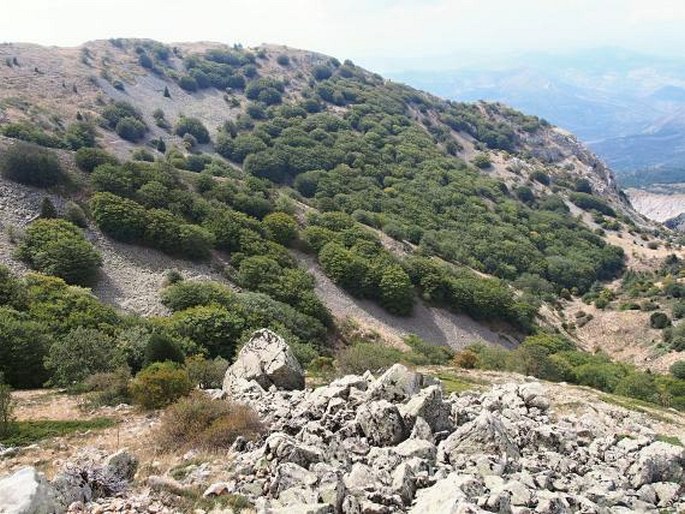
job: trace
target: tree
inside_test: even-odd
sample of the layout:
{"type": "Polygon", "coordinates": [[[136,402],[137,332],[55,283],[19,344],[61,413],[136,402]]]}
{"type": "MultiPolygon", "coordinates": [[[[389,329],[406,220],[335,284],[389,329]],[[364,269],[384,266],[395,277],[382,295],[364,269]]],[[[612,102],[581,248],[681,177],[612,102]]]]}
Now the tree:
{"type": "Polygon", "coordinates": [[[41,219],[34,222],[27,228],[25,237],[18,249],[18,256],[31,267],[42,272],[62,278],[68,283],[80,285],[92,285],[95,281],[102,262],[101,257],[76,226],[66,220],[56,219],[41,219]]]}
{"type": "Polygon", "coordinates": [[[17,142],[6,150],[0,159],[0,170],[5,178],[26,185],[40,187],[48,187],[56,185],[64,180],[64,176],[61,165],[55,154],[32,144],[17,142]]]}
{"type": "Polygon", "coordinates": [[[51,219],[56,218],[58,214],[56,209],[53,203],[49,197],[44,197],[41,204],[41,208],[40,217],[44,219],[51,219]]]}
{"type": "Polygon", "coordinates": [[[8,435],[11,429],[11,425],[14,419],[13,415],[14,407],[14,403],[11,394],[11,387],[5,383],[3,373],[0,372],[0,437],[8,435]]]}
{"type": "Polygon", "coordinates": [[[663,329],[671,325],[671,322],[669,318],[665,313],[659,311],[653,312],[650,316],[650,327],[656,329],[663,329]]]}
{"type": "Polygon", "coordinates": [[[167,98],[171,98],[170,92],[167,85],[164,90],[163,96],[167,98]]]}
{"type": "Polygon", "coordinates": [[[185,355],[176,341],[170,335],[159,333],[153,333],[149,338],[145,350],[145,361],[147,365],[157,362],[161,362],[170,361],[178,363],[183,363],[185,359],[185,355]]]}
{"type": "Polygon", "coordinates": [[[291,216],[283,212],[276,212],[266,215],[262,221],[262,222],[268,236],[275,241],[285,246],[289,246],[293,242],[297,235],[298,226],[296,220],[291,216]]]}
{"type": "Polygon", "coordinates": [[[670,368],[669,367],[670,374],[674,377],[678,379],[685,380],[685,360],[679,360],[672,364],[670,368]]]}
{"type": "Polygon", "coordinates": [[[215,305],[193,307],[183,311],[175,313],[172,317],[171,323],[173,328],[180,336],[188,338],[201,347],[207,350],[210,357],[220,356],[230,360],[233,356],[235,346],[245,327],[245,320],[235,312],[215,305]]]}
{"type": "Polygon", "coordinates": [[[187,134],[191,134],[199,144],[204,144],[209,143],[210,139],[209,132],[202,122],[202,121],[197,118],[189,117],[183,117],[182,115],[177,124],[175,130],[176,135],[183,137],[187,134]]]}
{"type": "Polygon", "coordinates": [[[406,272],[397,264],[391,264],[383,269],[379,285],[380,303],[385,309],[394,314],[405,316],[410,314],[412,310],[414,302],[414,294],[412,284],[410,279],[406,272]]]}
{"type": "Polygon", "coordinates": [[[2,306],[0,310],[0,373],[4,374],[6,382],[14,388],[33,388],[42,387],[49,376],[43,364],[44,359],[51,341],[46,326],[29,319],[27,315],[2,306]]]}
{"type": "Polygon", "coordinates": [[[147,130],[147,128],[143,122],[132,117],[123,117],[117,124],[115,128],[116,133],[123,139],[133,142],[136,142],[143,138],[147,130]]]}
{"type": "Polygon", "coordinates": [[[91,200],[91,207],[94,219],[99,227],[106,233],[116,239],[126,242],[133,242],[143,237],[147,223],[145,209],[136,202],[106,192],[104,193],[96,193],[91,200]]]}
{"type": "Polygon", "coordinates": [[[56,386],[66,387],[78,384],[95,373],[112,371],[125,363],[123,356],[116,347],[114,339],[102,331],[92,328],[76,327],[51,345],[45,361],[46,368],[52,372],[50,383],[56,386]]]}

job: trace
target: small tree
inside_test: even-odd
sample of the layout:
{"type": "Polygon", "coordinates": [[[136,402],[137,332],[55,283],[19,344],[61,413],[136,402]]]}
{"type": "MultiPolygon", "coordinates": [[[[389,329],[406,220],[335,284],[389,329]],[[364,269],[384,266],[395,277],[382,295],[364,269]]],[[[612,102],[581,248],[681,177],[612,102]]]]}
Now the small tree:
{"type": "Polygon", "coordinates": [[[678,379],[685,380],[685,360],[679,360],[671,365],[669,369],[671,375],[678,379]]]}
{"type": "Polygon", "coordinates": [[[56,209],[53,203],[49,197],[45,197],[41,204],[41,208],[40,217],[46,219],[52,219],[57,218],[58,214],[56,209]]]}
{"type": "Polygon", "coordinates": [[[291,216],[283,212],[274,212],[264,217],[262,222],[269,237],[275,241],[285,246],[290,245],[296,237],[298,228],[296,220],[291,216]]]}
{"type": "Polygon", "coordinates": [[[164,97],[169,98],[171,98],[170,92],[167,85],[166,87],[165,85],[164,94],[163,92],[164,97]]]}
{"type": "Polygon", "coordinates": [[[96,373],[112,371],[124,364],[124,358],[118,350],[113,339],[101,330],[77,327],[53,343],[50,348],[45,361],[46,368],[52,371],[53,375],[50,381],[53,385],[65,387],[83,382],[86,378],[96,373]]]}
{"type": "Polygon", "coordinates": [[[209,132],[202,122],[202,121],[197,118],[187,117],[181,117],[176,125],[175,130],[176,135],[183,137],[187,134],[191,134],[199,144],[204,144],[209,143],[210,139],[209,132]]]}
{"type": "Polygon", "coordinates": [[[671,322],[668,316],[662,312],[658,311],[650,314],[650,327],[656,329],[663,329],[671,325],[671,322]]]}

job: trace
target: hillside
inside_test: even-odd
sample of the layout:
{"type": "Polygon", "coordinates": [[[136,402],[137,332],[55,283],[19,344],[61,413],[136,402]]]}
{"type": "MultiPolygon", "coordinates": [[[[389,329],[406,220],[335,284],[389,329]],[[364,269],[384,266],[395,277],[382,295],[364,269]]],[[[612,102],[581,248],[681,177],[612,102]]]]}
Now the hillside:
{"type": "MultiPolygon", "coordinates": [[[[178,269],[185,278],[220,281],[235,290],[256,291],[327,323],[317,302],[322,301],[338,321],[352,315],[356,323],[401,347],[405,336],[414,332],[428,341],[460,348],[477,339],[509,346],[538,326],[558,329],[587,348],[598,345],[571,329],[577,297],[593,302],[605,284],[620,277],[626,268],[653,273],[669,253],[683,254],[668,242],[671,233],[637,215],[618,188],[612,172],[571,134],[500,104],[450,102],[384,79],[347,61],[286,47],[231,48],[207,42],[169,46],[147,40],[109,40],[66,49],[12,44],[0,45],[0,53],[7,66],[0,68],[0,142],[5,150],[26,139],[58,153],[69,181],[48,191],[60,214],[71,200],[82,206],[88,217],[86,237],[102,255],[101,275],[92,289],[99,298],[132,314],[168,315],[159,295],[169,269],[178,269]],[[78,167],[74,149],[96,145],[127,165],[84,171],[78,167]],[[296,243],[280,241],[261,224],[273,212],[291,214],[298,222],[296,243]],[[116,209],[140,215],[138,233],[123,235],[117,227],[126,220],[105,217],[116,209]],[[296,275],[298,282],[295,295],[288,291],[296,275]]],[[[19,273],[27,269],[14,255],[16,235],[39,213],[45,193],[33,187],[3,182],[4,225],[1,260],[19,273]]],[[[666,369],[646,350],[634,360],[639,365],[666,369]]],[[[601,310],[587,326],[601,322],[601,310]]]]}
{"type": "Polygon", "coordinates": [[[466,66],[455,60],[452,70],[404,72],[391,74],[393,78],[451,99],[462,101],[500,101],[528,113],[538,115],[574,133],[616,171],[620,181],[626,180],[626,187],[635,186],[638,181],[645,185],[660,182],[667,173],[675,183],[685,181],[683,147],[684,132],[681,120],[684,106],[685,74],[682,60],[675,58],[662,58],[614,48],[597,48],[566,53],[533,53],[511,56],[505,61],[489,60],[466,66]]]}

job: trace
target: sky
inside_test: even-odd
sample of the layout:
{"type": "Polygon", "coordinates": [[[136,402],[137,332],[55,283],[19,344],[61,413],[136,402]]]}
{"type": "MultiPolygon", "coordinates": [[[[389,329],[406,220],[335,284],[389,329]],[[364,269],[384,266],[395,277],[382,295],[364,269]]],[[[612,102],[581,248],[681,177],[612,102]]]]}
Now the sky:
{"type": "Polygon", "coordinates": [[[412,69],[455,68],[454,61],[484,56],[500,56],[518,52],[544,51],[555,52],[611,46],[662,55],[675,55],[685,44],[685,0],[286,0],[3,0],[0,15],[0,42],[29,42],[49,45],[74,46],[90,40],[114,37],[144,37],[166,42],[199,41],[239,42],[247,46],[272,43],[318,51],[352,61],[379,72],[412,69]]]}

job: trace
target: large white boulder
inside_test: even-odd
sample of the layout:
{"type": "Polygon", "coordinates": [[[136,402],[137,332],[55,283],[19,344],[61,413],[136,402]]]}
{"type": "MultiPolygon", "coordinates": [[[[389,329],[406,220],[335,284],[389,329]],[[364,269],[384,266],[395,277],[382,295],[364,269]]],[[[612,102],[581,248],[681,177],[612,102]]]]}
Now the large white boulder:
{"type": "Polygon", "coordinates": [[[304,373],[300,364],[285,341],[275,333],[267,329],[262,329],[255,332],[250,340],[241,349],[235,361],[229,368],[226,373],[223,384],[223,390],[228,393],[235,391],[236,387],[242,388],[246,382],[254,381],[267,391],[272,385],[279,389],[291,390],[304,388],[304,373]]]}
{"type": "Polygon", "coordinates": [[[55,504],[54,493],[43,475],[32,467],[25,467],[10,475],[0,479],[0,513],[5,514],[50,514],[60,511],[55,504]]]}

